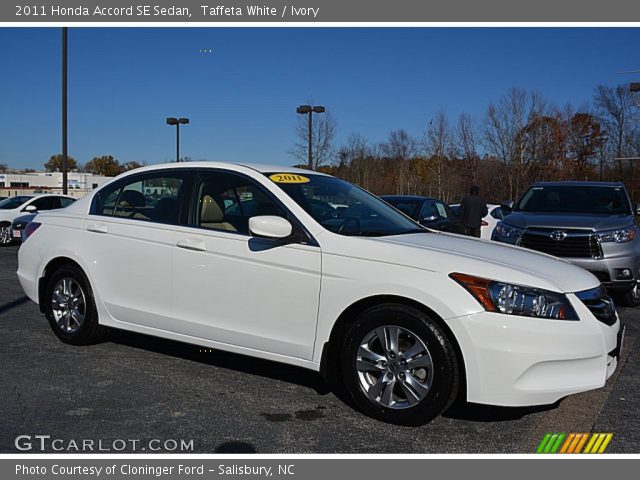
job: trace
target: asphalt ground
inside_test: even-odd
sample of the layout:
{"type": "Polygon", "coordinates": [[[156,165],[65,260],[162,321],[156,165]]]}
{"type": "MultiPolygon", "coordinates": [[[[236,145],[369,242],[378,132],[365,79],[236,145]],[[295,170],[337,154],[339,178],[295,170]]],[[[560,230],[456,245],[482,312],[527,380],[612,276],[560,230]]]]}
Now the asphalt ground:
{"type": "Polygon", "coordinates": [[[85,440],[93,443],[93,451],[150,453],[153,448],[161,452],[288,453],[533,453],[546,432],[612,432],[614,436],[606,453],[640,453],[640,443],[640,309],[619,309],[628,329],[618,369],[604,388],[566,398],[553,406],[530,408],[504,408],[465,404],[456,406],[429,424],[418,428],[392,426],[370,419],[352,409],[333,394],[316,373],[299,368],[126,332],[111,331],[106,342],[86,347],[74,347],[62,343],[55,337],[37,306],[25,297],[16,277],[17,246],[0,248],[0,453],[40,453],[42,445],[45,451],[75,452],[85,440]],[[16,436],[29,435],[17,441],[23,450],[16,448],[16,436]]]}

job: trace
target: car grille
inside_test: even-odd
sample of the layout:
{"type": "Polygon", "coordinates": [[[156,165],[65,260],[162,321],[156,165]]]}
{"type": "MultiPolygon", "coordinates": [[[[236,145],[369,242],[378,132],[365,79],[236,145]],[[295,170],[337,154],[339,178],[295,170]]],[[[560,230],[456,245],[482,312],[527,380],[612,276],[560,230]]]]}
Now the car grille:
{"type": "Polygon", "coordinates": [[[576,295],[598,320],[610,326],[615,324],[617,318],[615,306],[611,297],[607,295],[605,288],[602,285],[596,288],[576,293],[576,295]]]}
{"type": "Polygon", "coordinates": [[[601,248],[598,241],[592,232],[583,230],[549,229],[526,229],[519,242],[520,246],[552,255],[559,257],[572,258],[598,258],[602,256],[601,248]],[[564,238],[560,239],[554,238],[554,234],[560,237],[564,235],[564,238]]]}

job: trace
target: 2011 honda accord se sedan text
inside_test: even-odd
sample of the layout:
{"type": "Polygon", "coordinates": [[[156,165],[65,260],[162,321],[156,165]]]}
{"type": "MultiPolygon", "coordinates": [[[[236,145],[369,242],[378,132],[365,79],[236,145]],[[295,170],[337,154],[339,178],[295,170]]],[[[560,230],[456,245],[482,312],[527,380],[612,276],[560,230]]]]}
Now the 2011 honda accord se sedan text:
{"type": "Polygon", "coordinates": [[[29,298],[38,303],[58,338],[73,345],[96,342],[108,326],[296,365],[321,372],[330,383],[349,395],[364,413],[381,420],[410,426],[425,423],[445,410],[461,392],[469,402],[509,406],[548,404],[570,394],[602,387],[616,368],[622,333],[616,310],[594,275],[557,258],[514,247],[428,230],[376,197],[351,184],[327,175],[295,168],[203,162],[144,167],[122,175],[63,210],[42,213],[27,227],[28,235],[19,252],[18,279],[29,298]]]}

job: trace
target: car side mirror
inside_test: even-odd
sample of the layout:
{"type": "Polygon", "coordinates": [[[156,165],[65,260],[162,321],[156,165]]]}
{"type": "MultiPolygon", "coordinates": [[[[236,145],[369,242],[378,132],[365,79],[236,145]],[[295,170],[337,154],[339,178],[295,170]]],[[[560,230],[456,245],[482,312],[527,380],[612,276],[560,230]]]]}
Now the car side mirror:
{"type": "Polygon", "coordinates": [[[23,211],[33,213],[33,212],[37,212],[37,207],[33,205],[29,205],[25,207],[23,211]]]}
{"type": "Polygon", "coordinates": [[[639,202],[636,206],[636,215],[640,215],[640,204],[639,202]]]}
{"type": "Polygon", "coordinates": [[[278,216],[266,215],[261,216],[254,216],[249,219],[249,229],[251,234],[257,237],[260,237],[274,239],[281,239],[291,236],[293,229],[291,223],[284,218],[278,216]]]}
{"type": "Polygon", "coordinates": [[[514,202],[511,200],[508,201],[505,201],[500,204],[500,206],[505,216],[513,212],[514,202]]]}

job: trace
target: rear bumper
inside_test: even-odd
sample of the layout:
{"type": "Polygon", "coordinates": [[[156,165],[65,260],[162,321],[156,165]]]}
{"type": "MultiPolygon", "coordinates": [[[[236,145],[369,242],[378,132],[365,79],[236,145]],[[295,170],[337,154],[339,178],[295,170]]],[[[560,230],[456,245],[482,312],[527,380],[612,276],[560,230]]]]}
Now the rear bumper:
{"type": "Polygon", "coordinates": [[[543,320],[484,312],[455,319],[451,325],[462,349],[467,375],[467,401],[477,403],[506,406],[524,406],[550,404],[568,395],[603,387],[616,368],[618,360],[613,354],[618,345],[617,335],[620,329],[620,320],[610,327],[601,323],[574,297],[572,301],[581,321],[543,320]]]}

